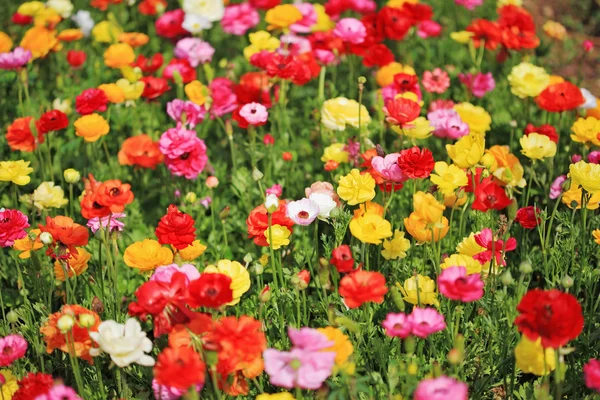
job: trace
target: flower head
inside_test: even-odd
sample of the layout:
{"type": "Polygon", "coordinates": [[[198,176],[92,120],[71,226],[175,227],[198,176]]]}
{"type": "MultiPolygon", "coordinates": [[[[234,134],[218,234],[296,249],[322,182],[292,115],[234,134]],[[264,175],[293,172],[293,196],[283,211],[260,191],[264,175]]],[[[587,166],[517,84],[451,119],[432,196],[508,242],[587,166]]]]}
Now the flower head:
{"type": "Polygon", "coordinates": [[[112,360],[118,367],[122,368],[130,365],[134,363],[145,366],[154,366],[154,359],[146,354],[152,351],[152,343],[150,339],[146,337],[146,333],[142,329],[138,320],[129,317],[123,325],[112,320],[103,321],[98,327],[97,332],[90,332],[90,336],[99,346],[99,350],[92,349],[92,355],[98,355],[102,352],[108,353],[112,360]]]}
{"type": "Polygon", "coordinates": [[[446,326],[443,315],[433,308],[425,308],[415,307],[410,315],[408,319],[412,325],[412,335],[422,338],[425,338],[434,333],[444,330],[446,326]]]}
{"type": "Polygon", "coordinates": [[[454,267],[449,267],[444,269],[438,278],[438,284],[440,293],[449,298],[455,300],[459,300],[463,302],[469,302],[479,300],[483,295],[483,290],[484,284],[479,274],[473,274],[467,275],[467,271],[465,267],[459,266],[454,267]]]}
{"type": "Polygon", "coordinates": [[[556,143],[551,140],[548,136],[542,135],[535,133],[531,133],[531,134],[524,136],[519,140],[522,148],[521,153],[530,159],[539,160],[545,158],[553,157],[556,153],[557,149],[556,143]]]}
{"type": "Polygon", "coordinates": [[[526,373],[530,373],[539,376],[547,375],[556,368],[555,350],[550,347],[544,348],[541,342],[541,337],[531,341],[527,336],[523,335],[514,350],[517,367],[526,373]]]}
{"type": "Polygon", "coordinates": [[[430,378],[422,380],[418,385],[414,393],[414,400],[468,400],[468,387],[466,383],[457,380],[443,375],[436,378],[430,378]]]}
{"type": "Polygon", "coordinates": [[[388,291],[386,284],[385,277],[380,273],[360,270],[356,270],[343,277],[340,282],[339,293],[343,297],[345,305],[351,308],[355,308],[359,307],[366,302],[374,302],[379,304],[383,302],[384,296],[388,291]]]}
{"type": "Polygon", "coordinates": [[[27,341],[21,336],[16,334],[13,334],[0,338],[0,367],[4,367],[9,366],[15,361],[23,357],[27,351],[28,345],[27,341]]]}

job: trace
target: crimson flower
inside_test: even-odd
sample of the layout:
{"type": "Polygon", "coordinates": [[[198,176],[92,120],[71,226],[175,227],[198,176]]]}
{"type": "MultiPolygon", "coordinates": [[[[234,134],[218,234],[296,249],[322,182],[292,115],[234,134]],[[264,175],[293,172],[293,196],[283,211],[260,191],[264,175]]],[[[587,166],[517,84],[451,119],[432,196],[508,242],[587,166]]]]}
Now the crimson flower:
{"type": "Polygon", "coordinates": [[[386,119],[390,124],[395,125],[404,126],[415,120],[420,115],[420,107],[418,103],[412,100],[403,98],[396,98],[387,102],[383,110],[386,116],[386,119]]]}
{"type": "Polygon", "coordinates": [[[482,265],[490,261],[495,257],[496,264],[499,265],[505,266],[506,262],[503,256],[506,252],[516,250],[517,242],[515,238],[509,238],[505,244],[503,240],[498,239],[494,240],[493,234],[491,228],[486,228],[474,236],[476,243],[480,246],[485,248],[486,250],[474,255],[473,258],[482,264],[482,265]]]}
{"type": "Polygon", "coordinates": [[[485,212],[491,209],[501,210],[510,205],[512,201],[508,197],[502,187],[493,181],[491,177],[483,179],[479,184],[476,184],[475,193],[475,199],[472,205],[473,209],[485,212]]]}
{"type": "Polygon", "coordinates": [[[404,175],[411,179],[421,179],[429,177],[432,170],[433,170],[435,162],[431,151],[427,148],[421,149],[415,145],[414,147],[407,149],[401,151],[397,162],[404,175]]]}
{"type": "Polygon", "coordinates": [[[144,83],[144,89],[142,93],[142,97],[150,100],[158,97],[163,94],[170,89],[169,85],[167,80],[163,78],[149,77],[144,77],[139,80],[144,83]]]}
{"type": "Polygon", "coordinates": [[[528,135],[532,133],[539,133],[537,134],[548,136],[551,141],[558,143],[559,136],[556,130],[552,125],[546,124],[537,127],[530,123],[526,127],[523,134],[528,135]]]}
{"type": "Polygon", "coordinates": [[[139,67],[144,74],[151,74],[155,72],[162,66],[164,58],[161,53],[157,53],[152,56],[153,57],[147,58],[143,55],[139,55],[134,63],[131,64],[132,67],[139,67]]]}
{"type": "Polygon", "coordinates": [[[91,114],[95,112],[104,112],[107,108],[107,104],[108,100],[105,94],[102,90],[95,88],[90,88],[83,91],[80,95],[76,96],[75,107],[77,112],[82,115],[86,115],[91,114]]]}
{"type": "Polygon", "coordinates": [[[352,271],[355,263],[350,246],[346,245],[340,245],[332,251],[332,256],[330,260],[330,263],[335,266],[335,267],[339,273],[350,272],[352,271]]]}
{"type": "Polygon", "coordinates": [[[536,102],[540,108],[550,112],[559,112],[572,110],[582,105],[585,101],[585,100],[579,88],[575,85],[567,81],[551,85],[544,89],[536,99],[536,102]]]}
{"type": "Polygon", "coordinates": [[[203,273],[198,279],[194,280],[189,283],[189,292],[188,303],[193,307],[203,307],[218,308],[233,300],[233,292],[231,288],[231,278],[225,274],[217,273],[203,273]]]}
{"type": "Polygon", "coordinates": [[[44,134],[51,131],[56,131],[67,128],[69,123],[67,115],[61,111],[57,110],[52,110],[43,114],[40,118],[36,123],[36,125],[38,132],[44,134]]]}
{"type": "Polygon", "coordinates": [[[515,221],[519,223],[522,227],[528,229],[532,229],[536,227],[541,222],[541,218],[539,216],[542,211],[538,208],[533,206],[524,207],[519,209],[516,214],[515,221]]]}
{"type": "Polygon", "coordinates": [[[184,249],[194,242],[195,238],[195,221],[191,216],[179,210],[176,205],[171,204],[168,208],[166,215],[161,218],[155,231],[157,237],[160,244],[169,244],[180,250],[184,249]]]}

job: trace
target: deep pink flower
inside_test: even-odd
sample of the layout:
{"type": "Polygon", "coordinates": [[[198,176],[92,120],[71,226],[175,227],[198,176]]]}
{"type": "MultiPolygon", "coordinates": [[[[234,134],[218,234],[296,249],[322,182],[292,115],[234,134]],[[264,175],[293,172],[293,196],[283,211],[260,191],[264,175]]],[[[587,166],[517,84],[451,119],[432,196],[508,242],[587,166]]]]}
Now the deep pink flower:
{"type": "Polygon", "coordinates": [[[600,361],[596,359],[590,359],[587,364],[584,365],[583,370],[585,381],[586,386],[590,389],[594,390],[600,393],[600,361]]]}
{"type": "Polygon", "coordinates": [[[461,119],[458,113],[453,109],[438,109],[428,113],[427,117],[429,121],[435,128],[433,134],[438,137],[452,139],[454,140],[467,135],[470,131],[469,125],[461,119]]]}
{"type": "Polygon", "coordinates": [[[20,47],[16,47],[12,52],[0,53],[0,69],[8,70],[17,69],[22,67],[29,62],[32,56],[31,52],[20,47]]]}
{"type": "Polygon", "coordinates": [[[482,4],[483,4],[483,0],[455,0],[455,3],[464,7],[469,10],[473,10],[474,9],[482,4]]]}
{"type": "Polygon", "coordinates": [[[119,218],[123,218],[127,215],[124,213],[114,213],[104,217],[96,217],[91,219],[87,222],[86,226],[91,229],[93,233],[96,233],[101,227],[105,228],[110,225],[110,231],[113,232],[115,231],[120,232],[124,230],[125,223],[119,220],[119,218]]]}
{"type": "Polygon", "coordinates": [[[422,380],[418,385],[414,393],[414,400],[468,400],[468,384],[446,376],[441,376],[436,378],[430,378],[422,380]]]}
{"type": "Polygon", "coordinates": [[[477,74],[469,73],[465,74],[461,73],[458,75],[459,79],[475,97],[481,98],[488,92],[495,88],[495,81],[491,73],[489,72],[485,74],[478,72],[477,74]]]}
{"type": "Polygon", "coordinates": [[[590,53],[594,49],[594,45],[592,41],[588,40],[584,40],[586,41],[583,41],[582,46],[584,50],[586,53],[590,53]]]}
{"type": "Polygon", "coordinates": [[[303,17],[301,20],[295,23],[290,26],[290,31],[298,33],[307,33],[311,32],[312,28],[317,22],[317,14],[313,5],[313,4],[306,2],[294,4],[294,5],[301,13],[303,17]]]}
{"type": "Polygon", "coordinates": [[[189,179],[195,179],[203,170],[208,160],[206,153],[206,146],[203,140],[197,137],[195,131],[185,129],[181,128],[172,128],[163,133],[159,141],[159,148],[161,152],[165,156],[164,161],[167,166],[173,175],[178,176],[183,176],[189,179]]]}
{"type": "Polygon", "coordinates": [[[34,400],[81,400],[77,393],[73,388],[60,384],[59,385],[55,385],[50,389],[48,393],[41,395],[37,396],[34,400]]]}
{"type": "Polygon", "coordinates": [[[497,265],[505,266],[506,262],[503,256],[503,252],[511,251],[516,249],[517,243],[516,238],[509,238],[506,242],[506,246],[503,240],[494,240],[492,230],[489,228],[485,228],[474,237],[477,244],[487,249],[473,256],[475,260],[479,261],[482,265],[489,261],[494,257],[497,265]]]}
{"type": "Polygon", "coordinates": [[[212,60],[215,50],[209,43],[197,38],[188,37],[178,41],[175,47],[174,52],[175,57],[182,59],[186,59],[192,67],[196,68],[198,65],[208,63],[212,60]]]}
{"type": "Polygon", "coordinates": [[[589,163],[600,164],[600,151],[596,150],[595,150],[589,153],[587,158],[589,163]]]}
{"type": "Polygon", "coordinates": [[[371,165],[383,178],[385,180],[390,182],[401,183],[409,179],[402,172],[398,164],[399,153],[391,153],[383,157],[377,156],[373,157],[371,161],[371,165]]]}
{"type": "Polygon", "coordinates": [[[363,43],[367,35],[367,31],[365,26],[360,20],[353,18],[343,18],[337,22],[336,26],[333,32],[334,36],[338,37],[345,42],[353,44],[358,44],[363,43]]]}
{"type": "Polygon", "coordinates": [[[266,190],[266,194],[274,194],[275,196],[280,197],[282,194],[282,186],[279,184],[275,184],[268,188],[266,190]]]}
{"type": "Polygon", "coordinates": [[[23,357],[27,351],[28,345],[27,341],[20,335],[12,334],[7,336],[0,339],[0,367],[5,367],[11,365],[14,361],[19,359],[23,357]]]}
{"type": "Polygon", "coordinates": [[[27,234],[25,229],[29,227],[28,217],[18,210],[5,209],[0,211],[0,247],[8,247],[13,245],[15,240],[24,238],[27,234]]]}
{"type": "Polygon", "coordinates": [[[288,352],[275,350],[270,348],[265,350],[263,354],[265,370],[269,376],[272,385],[289,389],[296,387],[314,390],[320,388],[324,381],[331,375],[335,360],[336,352],[311,351],[298,348],[294,348],[288,352]]]}
{"type": "Polygon", "coordinates": [[[552,199],[556,199],[560,196],[563,191],[563,185],[566,180],[567,180],[567,176],[565,175],[560,175],[555,179],[551,185],[550,190],[549,198],[552,199]]]}
{"type": "Polygon", "coordinates": [[[399,337],[403,339],[408,337],[412,332],[412,323],[410,319],[406,314],[402,313],[388,313],[385,320],[381,323],[386,332],[386,335],[394,337],[399,337]]]}
{"type": "Polygon", "coordinates": [[[187,126],[192,129],[197,125],[203,122],[206,111],[204,106],[200,106],[190,101],[184,101],[179,99],[175,99],[168,103],[167,104],[167,114],[180,125],[187,126]]]}
{"type": "Polygon", "coordinates": [[[576,163],[582,160],[582,156],[578,154],[573,154],[571,157],[571,163],[575,164],[576,163]]]}
{"type": "Polygon", "coordinates": [[[210,109],[211,116],[214,118],[216,116],[220,117],[235,110],[237,107],[237,98],[233,89],[235,84],[226,78],[220,77],[215,79],[209,84],[209,89],[211,93],[212,103],[210,109]]]}
{"type": "Polygon", "coordinates": [[[314,49],[313,53],[315,57],[319,62],[320,63],[327,66],[335,64],[338,62],[336,55],[332,51],[323,49],[314,49]]]}
{"type": "Polygon", "coordinates": [[[183,83],[188,83],[197,79],[197,74],[195,69],[185,57],[181,59],[173,59],[167,64],[163,70],[162,77],[168,80],[175,81],[175,74],[178,73],[183,83]]]}
{"type": "Polygon", "coordinates": [[[241,36],[245,35],[247,31],[255,27],[260,21],[260,17],[257,11],[248,3],[243,3],[226,6],[224,16],[220,22],[224,32],[234,35],[241,36]]]}
{"type": "Polygon", "coordinates": [[[438,285],[440,293],[453,300],[459,300],[463,302],[469,302],[479,300],[484,294],[483,288],[485,283],[481,280],[480,274],[475,274],[467,275],[466,267],[460,266],[455,266],[444,269],[438,277],[438,285]]]}
{"type": "Polygon", "coordinates": [[[185,16],[185,12],[181,9],[177,9],[168,11],[161,15],[155,22],[156,35],[171,39],[186,34],[187,32],[182,26],[185,16]]]}
{"type": "Polygon", "coordinates": [[[434,21],[430,20],[424,20],[426,21],[421,21],[418,25],[417,35],[422,38],[437,37],[441,34],[442,29],[441,25],[434,21]]]}
{"type": "MultiPolygon", "coordinates": [[[[152,388],[156,399],[165,400],[178,400],[188,391],[179,389],[174,387],[161,385],[153,378],[152,384],[152,388]]],[[[199,384],[196,387],[196,391],[199,392],[203,389],[203,385],[199,384]]]]}
{"type": "Polygon", "coordinates": [[[160,266],[154,270],[154,274],[150,277],[150,281],[158,281],[163,282],[170,283],[172,276],[177,272],[183,273],[187,278],[187,283],[200,277],[200,273],[193,264],[184,264],[180,266],[176,264],[171,264],[164,266],[160,266]]]}
{"type": "Polygon", "coordinates": [[[426,308],[415,307],[409,316],[408,319],[412,326],[412,334],[417,337],[424,338],[428,337],[431,334],[444,330],[446,326],[443,315],[433,308],[428,307],[426,308]]]}
{"type": "Polygon", "coordinates": [[[434,93],[442,94],[449,88],[450,84],[450,78],[447,72],[440,69],[440,68],[436,68],[432,71],[425,71],[423,75],[422,82],[423,86],[427,92],[434,93]]]}

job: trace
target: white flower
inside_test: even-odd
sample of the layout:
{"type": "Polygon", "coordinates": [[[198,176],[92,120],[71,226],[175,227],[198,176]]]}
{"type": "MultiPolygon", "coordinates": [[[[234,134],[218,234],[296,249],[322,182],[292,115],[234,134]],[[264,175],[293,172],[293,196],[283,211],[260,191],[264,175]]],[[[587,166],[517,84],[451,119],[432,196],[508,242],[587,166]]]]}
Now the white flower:
{"type": "Polygon", "coordinates": [[[185,15],[184,20],[182,26],[185,30],[191,33],[198,33],[203,30],[208,29],[212,27],[212,23],[207,19],[201,16],[194,14],[189,13],[185,15]]]}
{"type": "Polygon", "coordinates": [[[312,193],[309,197],[310,200],[316,204],[319,208],[319,214],[318,219],[324,220],[330,217],[330,213],[336,206],[336,202],[329,195],[322,193],[312,193]]]}
{"type": "Polygon", "coordinates": [[[584,109],[593,109],[597,107],[597,98],[588,90],[584,88],[580,88],[581,93],[585,100],[584,104],[579,107],[579,108],[584,109]]]}
{"type": "Polygon", "coordinates": [[[140,323],[136,319],[130,318],[124,324],[120,324],[112,320],[105,321],[100,324],[97,332],[90,332],[90,337],[99,345],[100,349],[90,349],[91,356],[96,356],[100,354],[100,350],[110,355],[112,361],[119,367],[125,367],[133,363],[145,366],[153,366],[155,362],[153,358],[146,354],[152,351],[152,341],[146,337],[146,332],[142,331],[140,323]]]}
{"type": "Polygon", "coordinates": [[[86,37],[89,36],[95,24],[93,20],[89,11],[80,10],[75,14],[71,18],[76,24],[86,37]]]}
{"type": "Polygon", "coordinates": [[[219,21],[223,18],[225,10],[223,0],[183,0],[182,8],[186,14],[194,14],[198,16],[202,17],[211,22],[219,21]]]}
{"type": "Polygon", "coordinates": [[[320,210],[319,206],[313,201],[304,197],[303,199],[297,201],[293,201],[287,204],[287,216],[291,219],[297,224],[305,226],[310,224],[318,217],[320,210]]]}
{"type": "Polygon", "coordinates": [[[66,114],[70,114],[72,110],[71,105],[71,101],[70,99],[66,99],[62,100],[60,98],[56,98],[52,103],[53,109],[58,110],[66,114]]]}
{"type": "Polygon", "coordinates": [[[46,6],[54,10],[63,18],[68,18],[72,12],[74,7],[70,0],[49,0],[46,2],[46,6]]]}
{"type": "Polygon", "coordinates": [[[269,213],[273,212],[278,208],[279,204],[279,200],[277,196],[273,194],[268,194],[266,197],[265,204],[264,202],[265,207],[269,213]]]}

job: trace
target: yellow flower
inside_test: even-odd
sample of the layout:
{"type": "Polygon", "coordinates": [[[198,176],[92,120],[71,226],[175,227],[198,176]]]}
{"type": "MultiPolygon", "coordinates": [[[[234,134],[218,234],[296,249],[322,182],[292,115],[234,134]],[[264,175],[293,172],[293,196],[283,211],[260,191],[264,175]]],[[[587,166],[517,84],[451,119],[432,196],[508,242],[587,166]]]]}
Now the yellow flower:
{"type": "Polygon", "coordinates": [[[410,241],[405,238],[405,233],[399,230],[395,230],[394,237],[390,240],[384,240],[383,245],[383,249],[381,253],[383,257],[387,260],[400,258],[401,259],[406,257],[406,253],[410,247],[410,241]]]}
{"type": "Polygon", "coordinates": [[[349,174],[340,178],[338,183],[337,194],[350,205],[356,205],[373,199],[376,194],[375,190],[376,182],[369,173],[361,174],[358,169],[352,169],[349,174]]]}
{"type": "Polygon", "coordinates": [[[33,59],[41,58],[44,57],[59,43],[54,30],[50,30],[43,27],[35,26],[27,30],[19,45],[26,50],[31,51],[33,59]]]}
{"type": "Polygon", "coordinates": [[[60,208],[67,204],[68,200],[64,196],[64,190],[59,186],[55,186],[54,182],[42,182],[34,191],[32,196],[31,196],[34,206],[41,210],[44,210],[50,208],[60,208]]]}
{"type": "Polygon", "coordinates": [[[498,0],[497,3],[497,8],[500,8],[507,5],[513,5],[521,7],[523,5],[523,1],[521,0],[498,0]]]}
{"type": "Polygon", "coordinates": [[[539,160],[544,158],[553,157],[556,153],[557,148],[555,143],[547,136],[536,133],[532,133],[528,135],[525,135],[519,140],[522,148],[521,153],[530,159],[539,160]]]}
{"type": "Polygon", "coordinates": [[[273,394],[263,393],[258,395],[255,400],[295,400],[295,398],[288,392],[279,392],[273,394]]]}
{"type": "Polygon", "coordinates": [[[555,354],[553,348],[548,348],[544,349],[541,343],[541,337],[534,341],[532,341],[523,335],[514,350],[516,361],[516,365],[525,373],[530,373],[539,376],[547,375],[554,370],[556,365],[555,358],[555,354]]]}
{"type": "Polygon", "coordinates": [[[450,166],[445,162],[441,161],[435,163],[435,170],[436,174],[431,174],[430,177],[431,182],[436,185],[442,194],[449,195],[453,193],[457,188],[468,185],[468,179],[466,173],[461,169],[452,164],[450,166]]]}
{"type": "Polygon", "coordinates": [[[524,170],[518,158],[510,152],[509,146],[504,146],[496,145],[489,148],[481,161],[492,173],[495,177],[503,182],[510,187],[520,187],[522,188],[526,186],[526,182],[524,178],[524,170]]]}
{"type": "Polygon", "coordinates": [[[543,28],[544,33],[551,38],[561,41],[564,40],[567,35],[567,31],[565,27],[558,22],[549,20],[544,23],[543,28]]]}
{"type": "Polygon", "coordinates": [[[272,245],[272,248],[275,250],[279,249],[280,247],[289,245],[290,241],[289,239],[291,232],[287,227],[276,224],[265,230],[264,234],[266,238],[268,244],[272,245]],[[272,243],[270,242],[272,238],[272,243]]]}
{"type": "Polygon", "coordinates": [[[1,31],[0,32],[0,53],[4,53],[8,52],[12,49],[13,43],[12,39],[5,33],[1,31]]]}
{"type": "Polygon", "coordinates": [[[267,28],[269,30],[279,29],[288,30],[289,26],[299,21],[303,18],[302,14],[298,8],[290,4],[285,4],[283,5],[279,5],[272,8],[267,11],[265,17],[265,22],[269,24],[267,28]]]}
{"type": "Polygon", "coordinates": [[[29,168],[30,161],[19,160],[17,161],[0,161],[0,181],[8,182],[12,182],[17,185],[25,185],[29,183],[31,179],[28,175],[33,172],[33,168],[29,168]]]}
{"type": "Polygon", "coordinates": [[[185,85],[184,89],[186,94],[191,101],[196,104],[201,106],[205,104],[207,99],[208,93],[208,88],[203,85],[202,83],[197,80],[195,80],[185,85]]]}
{"type": "Polygon", "coordinates": [[[92,30],[92,34],[95,41],[102,43],[113,43],[117,42],[119,37],[123,32],[122,28],[116,23],[111,21],[102,21],[94,26],[92,30]]]}
{"type": "Polygon", "coordinates": [[[110,130],[109,124],[106,121],[101,115],[95,113],[93,114],[85,115],[81,117],[74,122],[75,132],[77,136],[83,137],[86,142],[96,142],[99,138],[108,134],[110,130]]]}
{"type": "Polygon", "coordinates": [[[121,88],[124,94],[126,100],[135,100],[141,97],[144,89],[144,83],[140,81],[132,83],[127,79],[121,78],[116,83],[117,86],[121,88]]]}
{"type": "Polygon", "coordinates": [[[573,134],[569,135],[574,142],[583,143],[589,148],[593,145],[596,146],[600,146],[600,138],[597,136],[600,136],[600,119],[591,116],[586,118],[579,118],[573,125],[571,129],[573,134]]]}
{"type": "MultiPolygon", "coordinates": [[[[592,234],[595,240],[595,243],[600,244],[600,229],[594,229],[596,230],[592,231],[592,234]]],[[[16,240],[15,243],[16,245],[16,240]]]]}
{"type": "Polygon", "coordinates": [[[321,161],[326,162],[330,160],[335,161],[339,163],[348,163],[349,153],[343,149],[345,148],[345,143],[334,143],[324,149],[324,153],[322,157],[321,156],[321,161]]]}
{"type": "MultiPolygon", "coordinates": [[[[459,254],[472,258],[473,256],[486,250],[487,249],[477,244],[474,236],[480,232],[474,233],[472,232],[469,236],[465,238],[457,245],[456,250],[459,254]]],[[[487,262],[481,266],[481,270],[488,272],[490,268],[490,262],[487,262]]],[[[498,272],[500,270],[495,267],[494,271],[498,272]]],[[[469,267],[465,265],[466,268],[469,267]]]]}
{"type": "Polygon", "coordinates": [[[326,336],[329,340],[335,342],[332,346],[321,350],[321,351],[332,352],[336,352],[335,361],[336,366],[341,367],[346,366],[347,362],[353,351],[353,346],[347,335],[337,328],[328,326],[324,328],[317,328],[318,331],[326,336]]]}
{"type": "Polygon", "coordinates": [[[584,161],[580,161],[569,166],[569,175],[572,180],[571,186],[576,188],[580,186],[589,193],[595,193],[600,191],[600,165],[598,164],[588,163],[584,161]]]}
{"type": "Polygon", "coordinates": [[[128,65],[119,68],[123,78],[127,79],[129,82],[133,83],[137,82],[143,77],[143,73],[139,67],[132,67],[128,65]]]}
{"type": "Polygon", "coordinates": [[[387,6],[394,8],[402,8],[404,4],[418,4],[419,0],[390,0],[387,2],[387,6]]]}
{"type": "Polygon", "coordinates": [[[413,207],[417,215],[427,223],[430,224],[439,222],[442,218],[445,207],[444,205],[439,203],[432,194],[419,191],[413,195],[413,207]]]}
{"type": "Polygon", "coordinates": [[[27,259],[31,257],[31,252],[39,249],[44,246],[39,239],[40,229],[31,229],[26,237],[19,239],[15,240],[13,245],[13,249],[17,250],[22,252],[17,256],[22,259],[27,259]]]}
{"type": "Polygon", "coordinates": [[[508,77],[511,88],[511,92],[515,95],[521,98],[532,97],[538,96],[549,84],[550,78],[547,72],[541,67],[536,66],[526,62],[523,62],[512,68],[511,72],[508,77]]]}
{"type": "Polygon", "coordinates": [[[259,32],[250,33],[249,36],[250,45],[246,47],[243,51],[245,58],[249,60],[253,55],[263,50],[273,51],[279,48],[280,44],[279,38],[272,37],[270,33],[266,31],[257,31],[259,32]]]}
{"type": "Polygon", "coordinates": [[[460,191],[458,192],[459,196],[458,197],[456,192],[451,193],[450,195],[444,196],[444,206],[455,209],[457,209],[465,204],[468,199],[468,198],[464,191],[460,191]]]}
{"type": "Polygon", "coordinates": [[[440,268],[444,269],[455,266],[461,266],[466,268],[467,274],[471,274],[480,273],[482,270],[482,265],[471,256],[460,254],[453,254],[445,258],[442,264],[440,264],[440,268]]]}
{"type": "Polygon", "coordinates": [[[492,120],[490,115],[484,108],[465,102],[454,105],[454,109],[459,115],[462,120],[469,125],[470,133],[473,134],[485,135],[485,133],[491,129],[491,124],[492,120]]]}
{"type": "Polygon", "coordinates": [[[157,240],[145,239],[141,242],[136,242],[127,247],[123,256],[124,261],[129,267],[137,269],[142,272],[151,271],[159,266],[170,265],[173,261],[173,254],[169,248],[162,247],[157,240]]]}
{"type": "MultiPolygon", "coordinates": [[[[564,191],[562,195],[562,202],[570,208],[574,209],[572,208],[581,209],[582,189],[578,188],[571,183],[571,187],[568,191],[564,191]],[[572,206],[575,205],[575,207],[572,206]]],[[[600,204],[600,191],[599,191],[592,194],[586,201],[586,209],[591,210],[595,210],[599,208],[600,204]]]]}
{"type": "Polygon", "coordinates": [[[6,400],[10,400],[19,388],[18,384],[18,380],[9,369],[0,370],[0,375],[2,375],[4,382],[0,387],[0,393],[1,393],[0,397],[6,400]]]}
{"type": "Polygon", "coordinates": [[[400,126],[392,125],[391,129],[400,135],[404,135],[413,139],[424,139],[429,137],[435,129],[428,120],[424,117],[418,117],[411,123],[412,127],[407,127],[401,128],[400,126]]]}
{"type": "Polygon", "coordinates": [[[64,262],[64,266],[59,260],[55,261],[54,268],[54,272],[56,280],[65,281],[65,269],[67,270],[69,278],[74,275],[78,276],[87,270],[89,260],[91,259],[91,255],[88,251],[81,247],[77,247],[77,254],[71,253],[68,259],[64,262]]]}
{"type": "Polygon", "coordinates": [[[250,286],[250,276],[247,270],[243,265],[236,261],[232,261],[224,259],[218,261],[216,266],[214,265],[210,265],[205,268],[204,273],[219,273],[224,274],[230,277],[232,281],[230,287],[233,292],[233,300],[226,305],[234,305],[238,303],[243,294],[249,290],[250,286]]]}
{"type": "Polygon", "coordinates": [[[449,230],[448,221],[446,217],[444,217],[438,222],[432,224],[423,219],[418,212],[414,212],[409,215],[409,217],[404,219],[404,225],[407,232],[416,240],[420,243],[429,242],[436,242],[445,237],[449,230]]]}
{"type": "Polygon", "coordinates": [[[347,125],[357,128],[368,125],[371,121],[371,119],[367,109],[364,105],[360,105],[357,101],[343,97],[337,97],[339,98],[330,99],[324,102],[321,111],[321,121],[326,128],[333,130],[344,131],[347,125]]]}
{"type": "Polygon", "coordinates": [[[34,26],[39,27],[52,27],[59,23],[62,19],[58,12],[51,8],[45,8],[38,12],[34,17],[34,26]]]}
{"type": "Polygon", "coordinates": [[[17,10],[17,13],[21,14],[21,15],[33,17],[45,9],[45,5],[43,2],[37,1],[33,1],[29,2],[26,2],[20,5],[17,10]]]}
{"type": "Polygon", "coordinates": [[[122,88],[115,83],[111,83],[107,84],[103,84],[97,87],[105,93],[105,94],[109,102],[116,104],[121,103],[125,101],[125,94],[122,88]]]}
{"type": "Polygon", "coordinates": [[[406,280],[402,286],[397,281],[396,285],[401,292],[403,296],[404,301],[413,304],[430,305],[438,305],[437,294],[435,291],[435,281],[429,277],[418,274],[406,280]]]}
{"type": "Polygon", "coordinates": [[[135,61],[135,54],[133,48],[129,44],[123,43],[119,43],[110,45],[104,53],[104,62],[106,66],[113,68],[120,68],[128,66],[135,61]]]}
{"type": "Polygon", "coordinates": [[[485,140],[482,135],[474,134],[470,134],[459,139],[454,145],[448,144],[445,146],[449,156],[457,167],[467,169],[477,165],[484,153],[485,147],[485,140]]]}
{"type": "Polygon", "coordinates": [[[394,81],[394,77],[396,74],[403,73],[409,74],[416,75],[415,69],[407,65],[405,66],[397,62],[391,62],[377,70],[376,75],[376,80],[379,86],[383,87],[392,84],[394,81]]]}
{"type": "Polygon", "coordinates": [[[181,250],[179,250],[179,254],[184,261],[191,261],[197,258],[204,253],[208,246],[202,244],[199,240],[195,240],[185,248],[181,250]]]}
{"type": "Polygon", "coordinates": [[[313,6],[317,16],[317,20],[316,24],[311,27],[311,32],[325,32],[331,30],[335,27],[335,23],[331,19],[325,11],[325,7],[320,4],[314,4],[313,6]]]}
{"type": "Polygon", "coordinates": [[[359,217],[352,219],[349,226],[351,234],[363,243],[379,244],[383,241],[381,240],[392,236],[391,223],[378,214],[366,213],[359,217]]]}
{"type": "Polygon", "coordinates": [[[452,32],[450,35],[451,39],[461,44],[467,44],[475,34],[473,32],[465,31],[459,31],[457,32],[452,32]]]}

